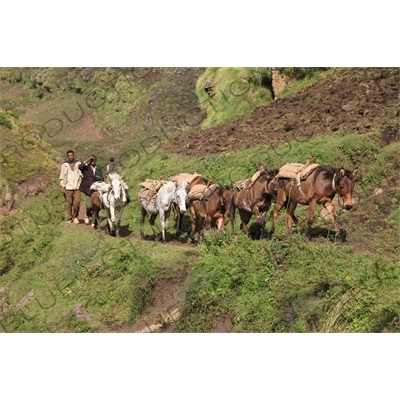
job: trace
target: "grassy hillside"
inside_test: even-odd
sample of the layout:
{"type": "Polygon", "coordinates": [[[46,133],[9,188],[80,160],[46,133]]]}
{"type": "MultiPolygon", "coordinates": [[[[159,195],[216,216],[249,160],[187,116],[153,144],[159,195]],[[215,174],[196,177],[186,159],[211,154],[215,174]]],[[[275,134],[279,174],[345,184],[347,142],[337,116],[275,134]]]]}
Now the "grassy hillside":
{"type": "Polygon", "coordinates": [[[54,175],[57,174],[57,164],[60,160],[60,155],[53,150],[52,146],[42,139],[39,133],[34,129],[32,125],[21,118],[18,113],[11,110],[6,111],[0,108],[0,135],[1,141],[0,164],[1,210],[8,212],[27,196],[34,195],[40,191],[44,190],[54,179],[54,175]]]}
{"type": "Polygon", "coordinates": [[[110,136],[115,139],[124,138],[125,143],[131,139],[139,139],[163,129],[174,131],[188,128],[183,118],[186,111],[197,106],[197,98],[194,92],[195,85],[204,68],[7,68],[0,69],[0,86],[3,92],[0,104],[6,104],[34,123],[39,130],[49,137],[50,144],[57,134],[61,124],[64,138],[66,132],[71,132],[73,137],[81,138],[86,133],[78,128],[85,116],[93,119],[102,136],[110,136]],[[62,122],[53,121],[47,125],[47,121],[59,118],[62,122]]]}
{"type": "MultiPolygon", "coordinates": [[[[120,144],[129,152],[119,159],[119,167],[128,184],[133,202],[125,209],[122,221],[121,238],[112,238],[104,234],[105,215],[102,211],[101,229],[97,232],[83,225],[71,226],[64,223],[64,201],[57,186],[49,188],[33,198],[22,201],[20,211],[1,220],[0,265],[0,317],[2,330],[21,332],[100,332],[133,331],[150,324],[161,324],[161,331],[192,332],[399,332],[399,316],[400,196],[400,144],[395,135],[388,136],[386,122],[397,123],[396,114],[390,114],[386,103],[376,100],[370,103],[371,113],[385,115],[385,125],[371,121],[372,128],[360,135],[360,120],[343,118],[340,130],[321,129],[322,133],[311,137],[291,136],[272,144],[261,141],[250,146],[234,146],[228,151],[198,156],[187,146],[178,154],[162,142],[150,142],[141,148],[140,143],[146,135],[127,140],[121,135],[120,144]],[[175,239],[172,219],[168,233],[166,246],[154,242],[148,220],[145,225],[146,240],[139,241],[138,183],[148,178],[166,177],[182,171],[200,173],[216,182],[229,183],[251,176],[261,164],[275,169],[287,162],[303,162],[312,154],[319,163],[358,169],[355,191],[356,205],[351,211],[340,211],[339,218],[346,240],[342,245],[335,242],[332,222],[320,216],[321,207],[317,207],[310,242],[303,235],[307,208],[300,206],[295,211],[300,223],[291,237],[286,236],[282,211],[274,238],[255,241],[241,234],[237,215],[235,235],[228,228],[226,234],[210,231],[199,246],[188,245],[185,235],[175,239]],[[170,323],[165,311],[180,306],[181,317],[177,323],[170,323]],[[137,147],[129,147],[136,141],[137,147]]],[[[48,106],[62,112],[63,98],[55,97],[47,102],[44,98],[55,93],[48,92],[28,110],[28,104],[22,100],[19,106],[11,105],[0,121],[5,133],[22,134],[17,126],[29,115],[34,120],[34,109],[44,114],[48,106]]],[[[289,104],[302,104],[308,93],[307,104],[313,104],[316,87],[321,94],[333,89],[332,78],[340,83],[341,70],[323,72],[310,86],[313,91],[307,92],[310,81],[299,87],[300,101],[292,85],[289,104]]],[[[93,109],[94,133],[99,131],[103,138],[80,137],[76,128],[70,128],[80,154],[104,145],[101,156],[105,162],[107,155],[107,140],[117,142],[117,136],[105,136],[93,109]]],[[[267,116],[262,120],[260,107],[251,112],[249,107],[246,118],[253,124],[269,122],[267,116]]],[[[193,132],[185,131],[185,137],[198,136],[209,142],[211,129],[193,132]]],[[[64,91],[64,99],[73,107],[77,88],[64,91]]],[[[61,149],[73,142],[59,134],[53,143],[61,149]]],[[[284,98],[273,104],[287,118],[284,98]]],[[[240,126],[240,119],[227,125],[217,125],[222,130],[240,126]]],[[[201,88],[207,74],[217,69],[208,69],[196,85],[201,88]]],[[[11,91],[24,82],[3,84],[11,91]]],[[[305,120],[313,119],[305,107],[302,111],[305,120]]],[[[113,115],[111,101],[103,115],[113,115]]],[[[232,69],[231,83],[237,79],[237,69],[232,69]]],[[[236,111],[231,109],[226,112],[228,121],[236,111]]],[[[389,90],[381,81],[382,91],[389,90]]],[[[184,230],[189,226],[185,215],[184,230]]],[[[66,69],[70,76],[77,72],[66,69]]],[[[355,70],[354,79],[361,78],[355,70]]],[[[352,71],[346,70],[346,80],[352,71]]],[[[48,157],[53,157],[49,146],[48,157]]]]}
{"type": "MultiPolygon", "coordinates": [[[[274,99],[272,80],[271,68],[208,68],[197,81],[196,91],[204,117],[202,124],[202,128],[207,128],[227,123],[235,120],[240,116],[247,115],[257,107],[265,104],[274,99]]],[[[313,82],[319,75],[321,68],[278,68],[281,75],[291,81],[292,85],[286,87],[282,96],[305,86],[313,82]]]]}
{"type": "MultiPolygon", "coordinates": [[[[299,207],[296,214],[301,222],[298,234],[286,238],[283,217],[279,216],[277,233],[273,240],[253,241],[238,232],[238,217],[236,223],[236,235],[207,235],[204,243],[197,247],[184,244],[186,237],[181,238],[182,246],[163,246],[151,240],[151,230],[146,220],[145,231],[149,239],[139,243],[139,213],[136,199],[125,211],[122,224],[123,238],[112,238],[82,226],[65,226],[62,199],[57,189],[40,195],[26,205],[20,214],[3,222],[4,240],[1,245],[2,287],[6,287],[7,315],[24,314],[38,316],[28,322],[23,316],[10,324],[20,331],[115,331],[133,324],[148,307],[156,287],[166,280],[184,288],[183,315],[176,329],[180,331],[210,331],[220,319],[229,320],[229,329],[237,331],[396,331],[399,274],[398,261],[400,250],[398,243],[399,209],[400,196],[390,185],[400,172],[398,142],[380,151],[372,137],[365,136],[360,146],[365,157],[359,168],[367,179],[357,183],[356,192],[360,207],[351,212],[342,212],[339,217],[347,237],[346,245],[339,246],[332,242],[332,222],[316,218],[314,225],[314,240],[310,243],[300,234],[305,222],[306,207],[299,207]],[[391,200],[383,220],[379,207],[371,207],[371,197],[377,181],[391,200]],[[53,287],[57,302],[49,310],[41,308],[33,299],[22,308],[18,303],[33,290],[40,302],[52,302],[48,287],[53,287]],[[84,309],[92,320],[81,319],[75,308],[84,309]],[[376,232],[374,222],[384,220],[385,224],[376,232]],[[190,271],[186,283],[182,278],[181,269],[190,271]],[[389,173],[382,161],[390,161],[393,167],[389,173]],[[359,222],[365,214],[363,208],[368,209],[368,221],[359,222]],[[386,186],[378,177],[385,173],[386,186]],[[190,257],[197,254],[201,257],[199,261],[190,257]],[[328,230],[328,237],[318,234],[328,230]],[[23,245],[24,253],[17,251],[23,245]]],[[[177,172],[177,162],[182,170],[200,172],[218,182],[228,182],[231,172],[238,177],[248,176],[256,170],[259,160],[252,160],[251,150],[231,156],[219,156],[199,161],[174,156],[156,155],[152,159],[124,172],[133,198],[139,181],[177,172]]],[[[316,156],[321,163],[338,162],[351,166],[354,153],[341,152],[341,142],[355,140],[355,135],[334,137],[334,145],[326,144],[316,156]]],[[[299,151],[286,152],[285,157],[300,161],[310,148],[318,144],[318,140],[303,144],[299,151]]],[[[166,240],[174,241],[172,223],[166,240]]],[[[274,154],[266,153],[265,160],[274,154]]]]}

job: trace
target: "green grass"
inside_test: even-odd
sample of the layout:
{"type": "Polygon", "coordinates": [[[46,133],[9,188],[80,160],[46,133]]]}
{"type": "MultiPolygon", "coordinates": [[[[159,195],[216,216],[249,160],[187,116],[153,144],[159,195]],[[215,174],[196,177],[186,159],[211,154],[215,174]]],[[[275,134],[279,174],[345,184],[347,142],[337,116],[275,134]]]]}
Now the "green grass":
{"type": "MultiPolygon", "coordinates": [[[[256,108],[273,100],[272,93],[272,82],[271,69],[267,67],[255,67],[251,68],[208,68],[200,77],[197,82],[196,91],[201,107],[205,116],[201,126],[204,128],[211,127],[226,123],[231,122],[243,115],[248,114],[256,108]],[[204,89],[212,83],[212,91],[209,93],[204,89]]],[[[279,72],[290,80],[290,83],[278,97],[284,97],[291,93],[295,93],[307,86],[315,82],[321,74],[321,68],[278,68],[279,72]]]]}
{"type": "Polygon", "coordinates": [[[201,259],[191,271],[186,283],[186,300],[179,328],[180,332],[206,332],[212,330],[220,315],[228,316],[233,322],[234,330],[238,332],[366,332],[398,331],[399,310],[397,304],[400,294],[398,287],[400,276],[397,262],[380,256],[359,255],[350,247],[341,247],[327,243],[310,245],[302,236],[293,236],[280,241],[253,241],[240,235],[220,241],[207,242],[200,246],[201,259]]]}
{"type": "Polygon", "coordinates": [[[0,156],[0,169],[2,178],[12,184],[20,183],[30,178],[40,171],[43,178],[54,172],[58,155],[48,143],[40,139],[40,136],[31,126],[8,111],[6,112],[0,109],[0,118],[8,122],[0,126],[0,136],[2,146],[0,156]]]}
{"type": "MultiPolygon", "coordinates": [[[[20,182],[36,174],[48,174],[52,183],[44,192],[28,200],[16,199],[21,211],[1,219],[0,266],[0,317],[2,330],[20,332],[112,332],[128,328],[149,311],[157,286],[169,282],[182,286],[181,266],[188,272],[181,318],[176,329],[181,332],[211,332],[220,319],[229,319],[235,332],[399,332],[399,193],[396,185],[400,170],[398,141],[383,147],[379,141],[382,133],[378,130],[362,136],[346,130],[332,135],[304,140],[293,135],[285,137],[286,143],[273,143],[233,153],[208,156],[201,159],[165,154],[159,142],[142,144],[143,138],[156,133],[160,118],[166,126],[177,120],[171,111],[176,108],[176,98],[164,93],[153,99],[152,114],[154,118],[143,135],[149,99],[166,83],[157,80],[145,82],[118,79],[114,88],[107,82],[116,74],[113,69],[96,69],[89,84],[84,81],[84,70],[63,69],[46,71],[46,90],[36,86],[36,79],[45,69],[29,70],[0,69],[0,78],[10,82],[10,92],[0,105],[12,108],[1,112],[1,138],[20,152],[2,153],[2,176],[11,182],[20,182]],[[64,221],[64,200],[57,185],[58,167],[66,147],[76,148],[80,159],[94,151],[103,166],[111,153],[136,149],[141,157],[132,156],[119,160],[120,170],[129,186],[132,203],[125,210],[121,221],[122,230],[136,239],[139,235],[139,209],[136,197],[140,182],[183,172],[197,172],[218,183],[232,183],[251,176],[262,165],[276,169],[288,162],[303,162],[312,154],[320,164],[358,170],[355,193],[358,202],[351,212],[339,212],[339,219],[348,242],[340,245],[327,235],[317,232],[332,232],[333,224],[318,217],[321,206],[316,208],[313,231],[316,235],[310,243],[303,235],[307,207],[299,206],[295,211],[300,223],[292,236],[287,237],[283,211],[279,216],[274,238],[253,241],[240,233],[237,213],[235,234],[208,232],[199,247],[184,245],[185,234],[177,246],[164,246],[151,240],[140,241],[109,237],[81,226],[67,225],[64,221]],[[101,109],[85,109],[102,130],[109,126],[113,134],[96,141],[86,137],[73,124],[65,125],[65,134],[42,140],[35,138],[33,126],[41,127],[45,113],[62,118],[64,108],[73,112],[78,101],[95,89],[95,101],[107,100],[101,109]],[[118,130],[127,126],[132,103],[139,116],[131,131],[117,135],[118,130]],[[20,139],[30,132],[26,145],[33,151],[23,151],[20,139]],[[12,92],[22,88],[21,99],[11,106],[16,98],[12,92]],[[374,195],[375,188],[383,188],[383,195],[374,195]],[[30,111],[24,108],[28,99],[32,102],[30,111]],[[34,125],[25,123],[27,117],[34,125]]],[[[204,95],[204,78],[218,76],[216,99],[222,120],[212,119],[212,107],[207,112],[206,124],[230,120],[253,109],[258,101],[269,102],[265,81],[256,81],[262,74],[250,76],[248,69],[209,68],[198,80],[198,89],[204,95]],[[237,80],[248,83],[249,90],[224,109],[226,101],[222,94],[237,80]]],[[[175,96],[182,96],[180,107],[184,111],[193,101],[179,89],[175,96]]],[[[297,90],[313,82],[322,71],[289,90],[297,90]]],[[[173,240],[175,231],[171,217],[167,240],[173,240]]],[[[151,228],[146,220],[145,234],[152,235],[151,228]]],[[[183,229],[188,229],[188,219],[186,214],[183,229]]],[[[254,228],[254,217],[250,224],[251,233],[254,228]]],[[[178,132],[171,124],[169,132],[178,132]]],[[[105,213],[101,211],[103,227],[105,213]]]]}
{"type": "Polygon", "coordinates": [[[200,105],[206,117],[202,123],[202,127],[210,127],[233,121],[237,117],[250,112],[255,108],[272,100],[271,90],[264,84],[264,80],[269,78],[270,73],[268,68],[208,68],[204,74],[198,79],[196,87],[196,92],[199,99],[200,105]],[[206,83],[211,80],[215,81],[211,96],[205,92],[206,83]]]}
{"type": "MultiPolygon", "coordinates": [[[[302,234],[307,208],[299,206],[295,212],[301,223],[292,238],[286,237],[283,211],[279,216],[274,240],[250,241],[239,230],[239,218],[236,214],[236,235],[232,236],[229,226],[225,235],[208,235],[205,242],[199,246],[201,258],[187,280],[183,315],[178,330],[183,331],[210,331],[219,317],[228,316],[233,322],[234,330],[239,332],[372,331],[397,331],[395,305],[398,298],[397,290],[396,259],[398,255],[398,199],[390,204],[387,215],[382,214],[379,207],[368,214],[371,221],[387,219],[388,226],[374,233],[368,224],[360,224],[358,218],[365,216],[365,207],[370,206],[370,192],[374,187],[368,176],[384,176],[388,182],[398,176],[397,143],[382,148],[376,147],[376,136],[347,133],[330,136],[329,144],[319,137],[306,142],[294,142],[271,149],[263,146],[229,155],[210,156],[200,160],[155,152],[153,156],[142,157],[138,164],[133,159],[121,171],[126,179],[133,202],[124,212],[121,225],[135,237],[139,237],[139,212],[136,194],[139,188],[138,183],[148,178],[166,177],[182,171],[200,173],[216,182],[227,183],[251,176],[261,164],[276,168],[287,160],[301,162],[312,150],[320,163],[354,167],[354,160],[358,161],[360,176],[355,192],[360,196],[359,208],[338,215],[349,243],[356,247],[339,246],[324,236],[317,237],[310,245],[302,234]],[[382,160],[391,160],[393,168],[388,171],[382,160]],[[368,249],[376,254],[367,254],[361,249],[368,249]]],[[[111,238],[80,227],[64,225],[64,201],[57,186],[20,205],[22,212],[3,220],[0,265],[0,287],[9,286],[8,310],[5,315],[6,329],[24,332],[86,331],[107,332],[130,326],[146,311],[158,282],[166,277],[174,277],[176,265],[192,265],[186,247],[162,246],[149,240],[131,244],[125,239],[111,238]],[[42,306],[34,298],[20,309],[16,305],[32,289],[42,306]],[[75,309],[80,303],[83,315],[92,314],[92,320],[78,319],[75,309]],[[55,298],[56,304],[50,307],[55,298]]],[[[317,208],[313,228],[333,230],[333,223],[316,218],[321,208],[317,208]]],[[[171,217],[168,240],[173,240],[174,229],[171,217]]],[[[147,220],[144,233],[153,234],[147,220]]],[[[185,215],[184,230],[189,225],[185,215]]]]}
{"type": "Polygon", "coordinates": [[[2,234],[0,265],[0,287],[9,288],[0,294],[2,303],[7,305],[2,314],[3,330],[21,332],[107,332],[129,327],[146,311],[149,303],[152,299],[154,287],[160,279],[168,279],[178,283],[180,278],[175,271],[177,265],[187,265],[187,249],[181,248],[175,249],[164,247],[162,253],[155,243],[147,242],[138,242],[120,238],[114,238],[74,225],[69,225],[64,222],[63,199],[55,191],[39,195],[25,206],[17,217],[8,217],[2,223],[2,234]],[[32,290],[34,295],[25,305],[20,302],[32,290]],[[46,213],[50,208],[51,214],[46,213]]]}

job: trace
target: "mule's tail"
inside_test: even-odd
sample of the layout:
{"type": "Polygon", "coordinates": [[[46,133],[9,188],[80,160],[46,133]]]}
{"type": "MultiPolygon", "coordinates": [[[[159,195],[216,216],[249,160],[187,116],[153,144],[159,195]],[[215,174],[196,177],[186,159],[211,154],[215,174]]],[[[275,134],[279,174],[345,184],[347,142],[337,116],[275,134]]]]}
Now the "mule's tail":
{"type": "Polygon", "coordinates": [[[234,202],[234,198],[232,197],[231,203],[230,205],[229,216],[232,229],[232,233],[234,233],[234,229],[235,215],[236,207],[234,202]]]}

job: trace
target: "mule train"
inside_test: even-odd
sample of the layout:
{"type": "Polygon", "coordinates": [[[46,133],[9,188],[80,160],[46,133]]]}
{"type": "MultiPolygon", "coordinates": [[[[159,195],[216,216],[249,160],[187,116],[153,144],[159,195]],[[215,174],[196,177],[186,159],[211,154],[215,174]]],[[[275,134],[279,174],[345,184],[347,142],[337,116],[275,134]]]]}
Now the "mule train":
{"type": "MultiPolygon", "coordinates": [[[[305,164],[287,163],[278,170],[269,169],[262,166],[253,176],[230,185],[218,185],[196,173],[181,173],[165,179],[153,180],[148,179],[140,184],[138,196],[140,212],[140,237],[144,239],[144,223],[146,216],[150,214],[149,222],[156,240],[160,239],[165,243],[171,211],[174,211],[176,219],[176,237],[182,235],[182,223],[185,212],[189,210],[188,240],[192,242],[202,237],[203,231],[209,229],[214,225],[220,231],[225,231],[226,223],[225,217],[229,218],[233,233],[235,229],[235,213],[238,209],[240,220],[240,229],[245,235],[249,235],[249,224],[251,217],[255,216],[256,228],[255,237],[261,239],[265,236],[266,215],[274,201],[276,203],[271,215],[272,225],[270,235],[274,233],[279,212],[284,206],[286,210],[285,219],[288,234],[292,232],[292,222],[298,223],[294,213],[298,204],[308,205],[307,223],[305,233],[309,238],[315,209],[318,204],[323,205],[331,216],[333,220],[336,236],[340,239],[340,226],[333,202],[334,197],[338,195],[338,202],[345,209],[351,209],[354,203],[353,195],[354,181],[357,171],[316,164],[314,158],[309,158],[305,164]],[[157,233],[154,223],[160,214],[161,232],[157,233]]],[[[96,219],[95,228],[98,224],[98,214],[100,209],[105,209],[107,214],[107,228],[111,235],[119,234],[119,226],[126,200],[127,187],[119,175],[110,173],[110,183],[98,183],[92,196],[96,219]]]]}

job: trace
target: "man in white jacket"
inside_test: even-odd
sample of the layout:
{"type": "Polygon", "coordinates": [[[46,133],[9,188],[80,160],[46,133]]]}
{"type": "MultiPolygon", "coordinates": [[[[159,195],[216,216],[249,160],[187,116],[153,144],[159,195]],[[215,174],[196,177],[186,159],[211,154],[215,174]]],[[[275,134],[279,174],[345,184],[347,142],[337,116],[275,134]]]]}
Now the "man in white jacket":
{"type": "Polygon", "coordinates": [[[72,150],[68,150],[66,154],[68,158],[61,164],[60,180],[61,190],[65,197],[66,201],[66,214],[68,223],[72,223],[79,224],[78,216],[80,207],[81,197],[81,193],[79,190],[82,178],[82,173],[79,168],[81,162],[76,159],[72,150]]]}

